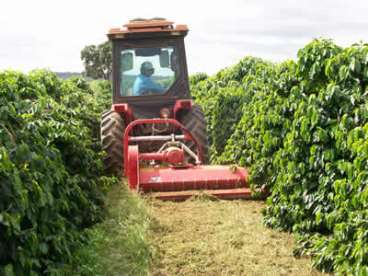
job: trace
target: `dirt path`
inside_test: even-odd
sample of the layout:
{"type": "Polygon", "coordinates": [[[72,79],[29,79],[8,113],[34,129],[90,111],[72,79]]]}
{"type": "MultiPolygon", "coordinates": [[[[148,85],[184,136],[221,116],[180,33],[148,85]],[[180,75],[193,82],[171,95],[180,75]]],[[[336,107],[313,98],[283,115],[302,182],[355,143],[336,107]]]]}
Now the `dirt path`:
{"type": "Polygon", "coordinates": [[[265,207],[262,202],[254,201],[211,201],[207,199],[197,199],[180,203],[153,201],[149,202],[154,223],[150,235],[151,240],[156,251],[154,255],[154,262],[151,268],[151,275],[299,275],[323,275],[311,268],[311,263],[309,259],[297,259],[292,256],[293,240],[289,234],[271,230],[263,226],[261,210],[265,207]]]}

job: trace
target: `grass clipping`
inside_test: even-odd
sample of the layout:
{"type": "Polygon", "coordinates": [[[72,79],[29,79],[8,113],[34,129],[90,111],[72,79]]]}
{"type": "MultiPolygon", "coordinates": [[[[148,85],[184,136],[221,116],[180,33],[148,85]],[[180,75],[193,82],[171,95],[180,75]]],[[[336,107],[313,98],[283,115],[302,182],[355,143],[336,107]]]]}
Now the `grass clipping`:
{"type": "Polygon", "coordinates": [[[258,201],[224,201],[202,194],[180,203],[159,201],[148,197],[144,200],[139,196],[131,191],[124,185],[115,185],[108,195],[108,217],[104,222],[88,230],[88,234],[92,239],[89,245],[80,252],[80,265],[74,274],[78,275],[301,275],[322,275],[312,269],[310,260],[306,258],[297,259],[292,255],[293,249],[293,239],[291,235],[266,228],[262,223],[262,211],[265,203],[258,201]]]}
{"type": "Polygon", "coordinates": [[[264,203],[257,201],[216,201],[206,197],[198,197],[181,203],[154,201],[150,202],[153,220],[150,237],[155,248],[154,262],[151,266],[150,275],[196,275],[200,274],[207,275],[322,275],[311,267],[310,259],[305,258],[297,259],[292,255],[293,247],[293,240],[292,235],[265,228],[262,223],[262,216],[261,211],[264,207],[264,203]]]}
{"type": "Polygon", "coordinates": [[[152,249],[149,243],[147,236],[148,230],[150,226],[150,220],[144,201],[140,199],[138,195],[130,191],[126,185],[122,184],[113,187],[108,196],[108,216],[104,222],[88,230],[88,235],[92,238],[90,244],[79,253],[82,264],[75,273],[81,275],[147,275],[151,258],[152,249]]]}

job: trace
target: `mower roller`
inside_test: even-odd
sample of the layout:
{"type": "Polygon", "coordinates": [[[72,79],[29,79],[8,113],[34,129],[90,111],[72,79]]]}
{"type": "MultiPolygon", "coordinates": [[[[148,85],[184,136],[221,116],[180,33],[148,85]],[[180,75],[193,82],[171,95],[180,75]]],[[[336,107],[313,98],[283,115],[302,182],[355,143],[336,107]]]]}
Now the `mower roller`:
{"type": "Polygon", "coordinates": [[[112,43],[113,57],[113,103],[112,108],[102,114],[101,127],[101,144],[106,153],[105,163],[106,169],[118,175],[125,175],[132,190],[144,193],[150,193],[154,196],[163,200],[182,200],[203,193],[226,199],[250,198],[251,193],[247,183],[248,174],[245,168],[234,166],[206,165],[208,158],[208,140],[204,115],[202,109],[191,101],[184,44],[184,39],[189,29],[184,25],[176,25],[159,17],[151,20],[132,20],[122,28],[111,29],[108,36],[112,43]]]}

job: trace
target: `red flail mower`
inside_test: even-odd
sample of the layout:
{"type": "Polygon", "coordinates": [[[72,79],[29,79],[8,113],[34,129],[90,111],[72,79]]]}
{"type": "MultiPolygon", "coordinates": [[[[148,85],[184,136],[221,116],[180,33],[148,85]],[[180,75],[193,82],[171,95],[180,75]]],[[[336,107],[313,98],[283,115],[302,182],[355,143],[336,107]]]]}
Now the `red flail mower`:
{"type": "Polygon", "coordinates": [[[220,198],[232,199],[249,198],[251,193],[247,185],[247,169],[233,166],[206,165],[208,153],[207,127],[202,109],[191,101],[184,44],[184,39],[189,29],[184,25],[174,26],[172,22],[157,18],[149,20],[132,20],[122,28],[111,29],[108,36],[112,43],[113,59],[113,107],[102,114],[101,125],[101,144],[106,153],[105,164],[107,169],[119,175],[123,174],[127,177],[129,187],[137,192],[149,193],[163,200],[183,200],[203,192],[220,198]]]}
{"type": "Polygon", "coordinates": [[[232,199],[239,198],[246,198],[250,196],[250,190],[246,187],[247,173],[246,169],[237,167],[210,165],[203,165],[203,155],[194,136],[181,124],[177,120],[171,119],[138,119],[129,124],[125,130],[124,139],[124,172],[128,179],[128,183],[130,188],[138,191],[154,193],[154,196],[164,200],[184,200],[198,193],[198,190],[222,198],[232,199]],[[167,135],[130,136],[135,127],[139,127],[141,125],[165,125],[175,129],[171,134],[167,135]],[[140,152],[137,142],[160,142],[162,145],[156,152],[140,152]],[[185,142],[195,143],[197,151],[193,152],[186,144],[185,142]],[[194,164],[187,161],[189,159],[194,160],[194,164]]]}

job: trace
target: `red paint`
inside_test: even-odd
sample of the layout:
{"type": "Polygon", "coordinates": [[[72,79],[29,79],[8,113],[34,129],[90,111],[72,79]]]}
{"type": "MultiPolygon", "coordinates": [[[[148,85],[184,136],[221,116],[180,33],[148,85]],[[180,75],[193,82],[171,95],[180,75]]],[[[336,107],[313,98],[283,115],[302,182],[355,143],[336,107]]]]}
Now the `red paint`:
{"type": "MultiPolygon", "coordinates": [[[[173,119],[138,119],[133,121],[126,127],[123,139],[124,157],[124,173],[127,177],[128,173],[128,166],[127,162],[128,158],[128,153],[129,139],[131,136],[132,132],[136,126],[146,124],[170,124],[172,125],[183,132],[185,137],[185,140],[189,141],[193,141],[196,145],[199,145],[197,141],[189,131],[180,123],[177,120],[173,119]]],[[[202,159],[203,154],[201,148],[202,147],[197,147],[198,150],[197,154],[200,158],[201,161],[203,161],[203,157],[202,159]]],[[[147,136],[147,139],[149,139],[149,136],[147,136]]]]}
{"type": "Polygon", "coordinates": [[[165,20],[152,20],[136,21],[132,20],[127,24],[123,25],[123,28],[110,28],[108,35],[110,37],[118,36],[116,37],[127,35],[133,35],[139,33],[165,33],[169,34],[171,33],[175,34],[177,32],[184,32],[184,33],[188,32],[188,26],[180,24],[174,25],[174,22],[169,21],[165,20]]]}
{"type": "MultiPolygon", "coordinates": [[[[183,110],[191,110],[192,106],[192,100],[184,99],[186,100],[177,100],[175,103],[171,113],[170,109],[165,107],[160,110],[160,117],[166,119],[171,117],[172,116],[176,119],[177,119],[178,113],[183,110]]],[[[133,111],[130,106],[126,103],[122,103],[118,104],[113,104],[112,106],[112,110],[119,113],[124,113],[125,123],[128,124],[134,120],[134,116],[133,111]]]]}
{"type": "Polygon", "coordinates": [[[184,153],[182,149],[176,148],[170,148],[165,151],[160,153],[154,152],[156,153],[143,153],[139,154],[139,160],[147,160],[145,161],[153,160],[160,161],[173,164],[178,164],[183,162],[184,160],[184,153]]]}
{"type": "Polygon", "coordinates": [[[160,112],[160,117],[165,119],[170,118],[171,112],[169,108],[165,107],[161,109],[160,112]]]}
{"type": "Polygon", "coordinates": [[[166,162],[172,164],[179,164],[184,162],[184,152],[182,149],[171,147],[173,148],[168,148],[164,153],[164,162],[166,162]]]}
{"type": "Polygon", "coordinates": [[[173,191],[194,190],[231,189],[245,187],[248,176],[246,169],[238,167],[234,173],[228,166],[220,166],[214,165],[210,166],[206,165],[201,165],[197,166],[182,168],[168,167],[146,168],[140,168],[139,175],[140,189],[145,192],[164,191],[173,191]]]}
{"type": "Polygon", "coordinates": [[[176,101],[173,109],[174,117],[175,118],[177,118],[178,113],[183,110],[191,110],[192,106],[192,100],[188,100],[186,99],[184,100],[178,100],[176,101]]]}
{"type": "Polygon", "coordinates": [[[127,164],[127,175],[129,187],[134,190],[137,190],[139,187],[139,157],[138,146],[136,145],[130,145],[128,149],[128,153],[127,158],[125,164],[127,164]]]}
{"type": "Polygon", "coordinates": [[[112,106],[112,110],[119,113],[123,113],[124,115],[124,119],[126,124],[128,124],[135,119],[134,118],[133,112],[129,105],[125,103],[121,104],[113,104],[112,106]]]}
{"type": "MultiPolygon", "coordinates": [[[[203,165],[185,164],[185,154],[181,144],[172,143],[160,152],[151,152],[139,153],[139,143],[147,141],[161,141],[163,143],[172,139],[172,135],[132,136],[135,127],[144,124],[171,124],[176,131],[174,136],[178,139],[182,139],[193,142],[198,145],[198,143],[189,131],[175,119],[137,119],[129,124],[126,128],[123,139],[124,147],[124,172],[128,179],[128,183],[130,188],[137,191],[148,192],[160,192],[156,196],[164,200],[183,200],[198,193],[193,190],[205,190],[210,194],[217,197],[230,199],[250,197],[250,191],[247,185],[248,173],[245,168],[215,165],[211,166],[207,165],[203,165]],[[148,165],[144,166],[139,161],[154,161],[162,161],[161,165],[148,165]],[[132,141],[137,144],[131,145],[132,141]],[[180,130],[184,135],[180,134],[180,130]]],[[[196,156],[201,156],[200,147],[196,147],[199,149],[196,156]]]]}

